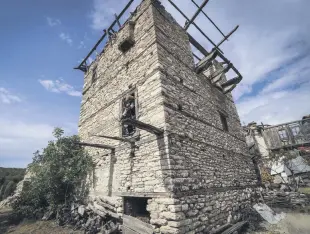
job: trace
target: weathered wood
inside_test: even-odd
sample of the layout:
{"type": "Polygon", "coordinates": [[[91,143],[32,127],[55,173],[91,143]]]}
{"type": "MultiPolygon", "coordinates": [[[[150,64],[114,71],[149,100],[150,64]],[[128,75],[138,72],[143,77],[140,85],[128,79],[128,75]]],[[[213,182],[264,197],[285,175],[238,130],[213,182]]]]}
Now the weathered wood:
{"type": "Polygon", "coordinates": [[[216,82],[212,80],[219,75],[224,74],[222,73],[227,73],[232,66],[232,64],[230,63],[225,67],[221,68],[220,70],[216,71],[215,72],[211,74],[209,78],[211,79],[212,83],[216,83],[217,81],[216,82]]]}
{"type": "Polygon", "coordinates": [[[243,221],[239,222],[234,225],[223,232],[221,233],[224,234],[231,234],[236,231],[237,231],[243,227],[247,222],[248,221],[243,221]]]}
{"type": "Polygon", "coordinates": [[[116,13],[114,14],[115,18],[115,19],[119,27],[120,28],[121,28],[121,24],[118,17],[116,13]]]}
{"type": "Polygon", "coordinates": [[[164,131],[149,124],[144,123],[140,121],[132,119],[126,119],[122,120],[122,122],[123,126],[124,124],[128,124],[133,125],[138,128],[155,134],[158,135],[164,134],[163,133],[164,131]]]}
{"type": "Polygon", "coordinates": [[[196,73],[199,73],[206,69],[211,65],[213,60],[217,57],[218,53],[218,51],[213,51],[209,54],[198,63],[195,70],[196,70],[196,73]]]}
{"type": "Polygon", "coordinates": [[[97,148],[107,149],[111,150],[115,150],[115,147],[107,145],[101,144],[97,144],[82,142],[76,142],[76,144],[83,146],[85,146],[97,148]]]}
{"type": "Polygon", "coordinates": [[[79,69],[85,72],[84,69],[81,69],[86,62],[87,60],[97,48],[102,41],[103,41],[107,34],[107,32],[109,32],[119,20],[122,16],[127,10],[133,2],[135,0],[129,0],[129,1],[125,7],[121,12],[116,18],[113,22],[100,38],[95,45],[83,60],[78,67],[74,68],[75,69],[79,69]]]}
{"type": "Polygon", "coordinates": [[[237,77],[233,78],[229,80],[222,84],[223,89],[224,88],[229,86],[233,84],[238,84],[241,80],[241,78],[240,77],[237,77]]]}
{"type": "Polygon", "coordinates": [[[217,234],[222,233],[222,231],[227,229],[228,228],[232,226],[232,224],[228,223],[226,224],[225,224],[214,230],[209,233],[212,234],[217,234]]]}
{"type": "Polygon", "coordinates": [[[224,36],[224,38],[220,41],[222,42],[219,42],[216,46],[216,48],[220,48],[219,47],[225,40],[229,40],[227,39],[238,29],[239,25],[237,25],[228,35],[224,36]]]}
{"type": "Polygon", "coordinates": [[[210,0],[205,0],[202,4],[197,10],[191,19],[189,20],[184,28],[186,31],[189,27],[194,21],[205,6],[208,2],[210,0]]]}
{"type": "Polygon", "coordinates": [[[127,215],[124,214],[123,217],[123,225],[136,232],[136,233],[143,234],[153,234],[153,230],[154,232],[152,225],[146,223],[134,217],[127,215]]]}
{"type": "Polygon", "coordinates": [[[200,51],[204,56],[208,56],[209,54],[209,52],[202,46],[201,45],[197,40],[188,33],[187,35],[188,35],[190,43],[200,51]]]}
{"type": "MultiPolygon", "coordinates": [[[[202,13],[213,25],[222,35],[223,36],[225,37],[225,35],[213,21],[202,9],[201,11],[202,13]]],[[[198,9],[199,7],[199,5],[193,0],[192,1],[195,5],[198,9]]]]}

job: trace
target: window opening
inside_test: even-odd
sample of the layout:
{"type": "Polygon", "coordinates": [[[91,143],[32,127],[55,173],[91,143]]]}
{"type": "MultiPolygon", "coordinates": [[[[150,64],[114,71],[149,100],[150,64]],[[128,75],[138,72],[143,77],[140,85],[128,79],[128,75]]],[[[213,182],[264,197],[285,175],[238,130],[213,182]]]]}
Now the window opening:
{"type": "Polygon", "coordinates": [[[278,133],[281,141],[287,141],[288,137],[287,138],[287,133],[285,129],[281,129],[277,131],[279,132],[278,133]]]}
{"type": "Polygon", "coordinates": [[[124,197],[124,213],[125,215],[129,215],[133,217],[137,218],[142,221],[148,223],[150,222],[150,214],[147,210],[147,202],[149,198],[133,197],[124,197]]]}
{"type": "Polygon", "coordinates": [[[291,129],[293,136],[297,136],[299,134],[300,130],[299,126],[293,126],[295,127],[291,127],[291,129]]]}
{"type": "MultiPolygon", "coordinates": [[[[122,115],[121,119],[132,119],[136,120],[136,115],[137,109],[136,111],[135,97],[135,93],[133,92],[128,95],[122,100],[122,115]]],[[[122,136],[127,137],[134,135],[136,131],[136,127],[134,125],[130,124],[124,124],[122,128],[122,136]]]]}
{"type": "Polygon", "coordinates": [[[227,118],[223,113],[220,113],[220,117],[222,125],[222,127],[224,131],[228,131],[228,127],[227,118]]]}

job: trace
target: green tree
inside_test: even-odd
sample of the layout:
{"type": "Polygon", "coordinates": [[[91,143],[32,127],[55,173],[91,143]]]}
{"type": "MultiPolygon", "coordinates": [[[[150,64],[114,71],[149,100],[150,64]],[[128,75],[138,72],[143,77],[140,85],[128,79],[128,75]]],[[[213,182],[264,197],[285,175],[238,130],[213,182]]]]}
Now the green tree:
{"type": "Polygon", "coordinates": [[[11,196],[13,194],[16,187],[16,183],[15,183],[12,181],[11,181],[6,185],[3,195],[4,198],[11,196]]]}
{"type": "Polygon", "coordinates": [[[83,148],[83,147],[78,144],[79,140],[79,136],[64,136],[64,131],[56,127],[53,133],[55,140],[49,142],[46,148],[43,149],[42,154],[38,151],[34,154],[33,161],[29,167],[29,171],[32,175],[30,184],[26,190],[22,191],[21,195],[12,207],[21,215],[37,217],[35,216],[48,206],[56,210],[58,205],[67,203],[77,199],[82,200],[87,194],[87,177],[91,172],[93,168],[93,163],[91,158],[83,148]]]}

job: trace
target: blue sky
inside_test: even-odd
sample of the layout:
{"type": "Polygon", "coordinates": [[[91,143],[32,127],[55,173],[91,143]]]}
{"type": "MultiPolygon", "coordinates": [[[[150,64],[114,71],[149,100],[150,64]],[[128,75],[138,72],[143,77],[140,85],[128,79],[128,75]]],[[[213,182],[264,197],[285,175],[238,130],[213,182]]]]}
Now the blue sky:
{"type": "MultiPolygon", "coordinates": [[[[104,28],[112,22],[113,14],[119,12],[127,1],[99,0],[85,1],[77,0],[55,1],[29,0],[12,0],[0,2],[0,54],[1,58],[0,67],[0,166],[25,167],[31,160],[33,152],[44,147],[51,136],[54,126],[62,126],[68,134],[76,134],[83,83],[83,73],[73,69],[100,37],[104,28]]],[[[253,120],[272,124],[299,119],[302,115],[310,113],[310,30],[310,18],[308,14],[310,2],[306,0],[265,0],[259,1],[237,0],[211,0],[204,9],[226,34],[238,24],[240,28],[222,48],[226,55],[244,75],[243,81],[233,93],[242,122],[247,123],[253,120]]],[[[221,35],[200,15],[196,21],[214,41],[220,41],[221,35]]],[[[188,0],[174,1],[190,16],[195,12],[195,6],[188,0]]],[[[211,47],[192,26],[189,31],[207,48],[211,47]]],[[[163,4],[183,26],[185,21],[163,0],[163,4]]],[[[140,0],[136,0],[134,6],[138,4],[140,0]]],[[[199,3],[203,1],[195,0],[199,3]]]]}

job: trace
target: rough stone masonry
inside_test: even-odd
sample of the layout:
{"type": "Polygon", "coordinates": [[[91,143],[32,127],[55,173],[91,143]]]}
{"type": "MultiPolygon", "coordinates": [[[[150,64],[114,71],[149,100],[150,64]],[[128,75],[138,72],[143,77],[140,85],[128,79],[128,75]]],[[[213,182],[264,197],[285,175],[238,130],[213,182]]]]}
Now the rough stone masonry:
{"type": "MultiPolygon", "coordinates": [[[[157,1],[144,0],[118,33],[111,36],[104,49],[90,66],[85,76],[79,123],[79,134],[83,142],[113,146],[115,150],[86,147],[96,162],[96,168],[92,179],[92,185],[90,197],[94,205],[110,211],[121,216],[124,214],[131,215],[151,224],[157,233],[207,233],[229,222],[233,223],[241,218],[243,209],[250,204],[257,181],[253,164],[249,155],[236,108],[231,94],[224,94],[213,85],[207,77],[209,71],[199,74],[195,73],[195,64],[186,32],[157,1]],[[128,96],[134,100],[133,118],[162,130],[163,134],[159,135],[128,125],[124,127],[121,122],[128,96]],[[136,139],[133,143],[98,137],[98,135],[136,139]]],[[[213,64],[212,69],[216,69],[220,64],[213,64]]]]}

